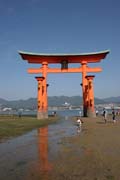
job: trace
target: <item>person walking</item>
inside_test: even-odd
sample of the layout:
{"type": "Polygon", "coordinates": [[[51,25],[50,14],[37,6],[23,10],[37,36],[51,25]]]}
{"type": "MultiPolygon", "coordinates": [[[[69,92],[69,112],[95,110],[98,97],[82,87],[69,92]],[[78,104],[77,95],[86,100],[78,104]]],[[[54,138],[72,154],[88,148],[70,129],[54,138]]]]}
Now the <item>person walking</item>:
{"type": "Polygon", "coordinates": [[[112,115],[112,119],[115,124],[116,121],[116,114],[114,109],[113,108],[112,115]]]}
{"type": "Polygon", "coordinates": [[[107,112],[105,108],[103,111],[103,117],[106,124],[107,122],[107,112]]]}

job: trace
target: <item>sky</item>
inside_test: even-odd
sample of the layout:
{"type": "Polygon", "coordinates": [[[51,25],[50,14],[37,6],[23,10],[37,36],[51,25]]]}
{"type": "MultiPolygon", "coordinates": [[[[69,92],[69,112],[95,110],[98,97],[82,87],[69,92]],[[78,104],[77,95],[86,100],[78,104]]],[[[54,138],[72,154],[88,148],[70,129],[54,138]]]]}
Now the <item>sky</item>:
{"type": "MultiPolygon", "coordinates": [[[[26,99],[37,96],[37,82],[35,79],[36,74],[28,74],[26,69],[42,66],[39,64],[30,64],[26,61],[23,61],[18,52],[19,51],[24,51],[38,53],[87,53],[99,51],[110,50],[110,52],[104,60],[99,63],[93,64],[89,64],[90,67],[101,67],[103,71],[100,73],[91,73],[95,75],[94,84],[95,97],[101,98],[114,97],[120,96],[120,60],[119,56],[120,48],[120,0],[0,0],[0,98],[3,98],[7,100],[11,100],[26,99]]],[[[58,96],[62,95],[69,96],[74,96],[78,95],[82,96],[82,91],[80,85],[82,78],[81,73],[74,73],[70,74],[48,74],[47,81],[49,85],[48,92],[48,96],[58,96]]]]}

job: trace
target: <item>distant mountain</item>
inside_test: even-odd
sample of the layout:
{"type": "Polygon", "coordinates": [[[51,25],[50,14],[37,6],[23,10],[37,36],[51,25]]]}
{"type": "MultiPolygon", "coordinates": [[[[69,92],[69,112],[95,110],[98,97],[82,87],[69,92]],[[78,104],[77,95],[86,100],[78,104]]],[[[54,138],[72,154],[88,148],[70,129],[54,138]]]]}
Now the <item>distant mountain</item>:
{"type": "Polygon", "coordinates": [[[95,98],[95,104],[105,104],[107,102],[103,99],[95,98]]]}
{"type": "Polygon", "coordinates": [[[103,100],[109,103],[120,103],[120,96],[116,97],[114,97],[104,98],[103,100]]]}
{"type": "MultiPolygon", "coordinates": [[[[66,102],[74,106],[77,106],[82,105],[82,97],[80,96],[70,96],[72,97],[64,96],[51,96],[53,97],[48,97],[48,100],[49,106],[60,106],[64,104],[66,102]]],[[[97,98],[95,98],[95,103],[98,104],[103,104],[106,102],[104,100],[97,98]]]]}
{"type": "Polygon", "coordinates": [[[2,98],[0,98],[0,104],[6,104],[8,101],[2,98]]]}
{"type": "Polygon", "coordinates": [[[74,96],[70,97],[66,96],[51,96],[53,97],[48,97],[48,102],[49,106],[61,106],[66,102],[74,106],[75,105],[80,105],[82,102],[82,97],[78,96],[74,96]]]}
{"type": "Polygon", "coordinates": [[[37,105],[37,99],[35,98],[30,98],[26,100],[22,100],[8,101],[0,98],[0,105],[3,107],[10,107],[14,109],[18,109],[22,108],[25,109],[36,109],[37,105]]]}
{"type": "MultiPolygon", "coordinates": [[[[5,107],[10,107],[14,109],[19,109],[21,108],[26,109],[36,109],[37,107],[37,99],[35,98],[30,98],[26,100],[20,100],[10,101],[0,98],[0,105],[2,108],[5,107]]],[[[70,97],[66,96],[51,96],[53,97],[48,97],[48,102],[49,106],[61,106],[66,102],[74,106],[77,106],[82,105],[82,97],[80,96],[74,96],[70,97]]],[[[112,103],[119,103],[120,105],[120,97],[112,97],[103,99],[95,98],[95,104],[99,104],[112,103]]]]}

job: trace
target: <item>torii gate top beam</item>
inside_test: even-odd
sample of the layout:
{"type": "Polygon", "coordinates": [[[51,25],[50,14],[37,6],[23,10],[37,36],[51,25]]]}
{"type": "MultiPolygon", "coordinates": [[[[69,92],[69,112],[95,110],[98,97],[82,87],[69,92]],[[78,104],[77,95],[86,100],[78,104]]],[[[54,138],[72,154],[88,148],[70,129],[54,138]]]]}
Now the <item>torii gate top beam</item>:
{"type": "Polygon", "coordinates": [[[47,62],[49,64],[53,64],[60,63],[64,60],[67,60],[69,64],[70,63],[83,63],[81,62],[86,61],[88,63],[94,63],[99,62],[106,57],[106,55],[111,51],[107,50],[105,51],[103,51],[91,53],[74,54],[41,54],[29,52],[19,51],[19,53],[21,56],[23,60],[27,60],[29,64],[30,63],[34,63],[39,64],[43,62],[47,62]]]}

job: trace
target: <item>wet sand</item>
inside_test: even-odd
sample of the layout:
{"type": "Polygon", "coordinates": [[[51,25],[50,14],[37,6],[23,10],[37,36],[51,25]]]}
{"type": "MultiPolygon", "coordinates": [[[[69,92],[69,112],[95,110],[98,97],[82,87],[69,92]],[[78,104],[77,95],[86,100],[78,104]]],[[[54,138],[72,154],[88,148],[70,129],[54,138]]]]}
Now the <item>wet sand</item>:
{"type": "MultiPolygon", "coordinates": [[[[82,130],[81,133],[77,134],[78,135],[72,137],[64,138],[61,141],[61,146],[58,157],[54,163],[52,172],[48,179],[53,179],[60,180],[64,179],[75,180],[119,180],[120,178],[120,120],[113,124],[111,117],[109,117],[108,122],[105,124],[101,117],[98,117],[93,119],[83,118],[84,122],[82,126],[82,130]]],[[[120,119],[120,117],[117,118],[120,119]]]]}
{"type": "Polygon", "coordinates": [[[47,126],[49,127],[40,128],[36,131],[32,131],[31,133],[19,137],[2,144],[0,144],[0,180],[8,179],[9,180],[55,180],[116,180],[120,180],[120,117],[117,117],[118,121],[114,124],[110,116],[108,122],[105,124],[101,116],[96,118],[82,118],[84,122],[82,125],[81,132],[77,134],[76,117],[73,121],[69,118],[67,119],[63,119],[57,124],[47,126]]]}

